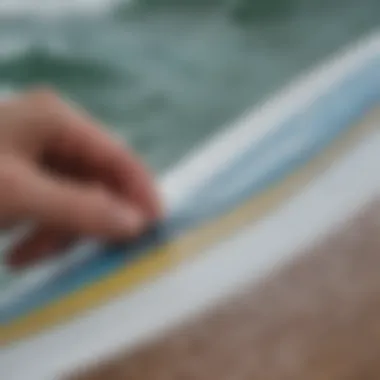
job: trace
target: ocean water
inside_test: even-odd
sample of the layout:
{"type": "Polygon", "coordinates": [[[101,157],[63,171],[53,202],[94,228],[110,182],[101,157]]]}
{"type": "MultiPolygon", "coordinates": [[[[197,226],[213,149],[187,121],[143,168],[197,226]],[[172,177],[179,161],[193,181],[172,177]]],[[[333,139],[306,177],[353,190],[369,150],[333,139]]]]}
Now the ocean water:
{"type": "Polygon", "coordinates": [[[303,70],[309,67],[340,47],[364,35],[380,24],[380,1],[374,0],[101,0],[0,0],[0,94],[19,91],[41,83],[49,84],[62,94],[78,102],[136,148],[156,171],[161,172],[175,162],[197,143],[230,122],[244,110],[263,99],[303,70]]]}
{"type": "MultiPolygon", "coordinates": [[[[302,71],[312,66],[342,46],[358,39],[380,26],[380,0],[112,0],[0,0],[0,95],[22,91],[35,85],[48,84],[61,94],[79,103],[139,152],[157,173],[162,173],[197,144],[234,120],[241,112],[263,100],[302,71]]],[[[0,266],[0,287],[8,283],[8,276],[0,266]]]]}

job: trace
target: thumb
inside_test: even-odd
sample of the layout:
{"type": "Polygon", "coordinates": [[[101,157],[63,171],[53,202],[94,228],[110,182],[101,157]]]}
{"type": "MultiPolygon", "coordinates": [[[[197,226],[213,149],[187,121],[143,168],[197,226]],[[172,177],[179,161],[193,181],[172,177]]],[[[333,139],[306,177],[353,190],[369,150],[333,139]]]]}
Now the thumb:
{"type": "Polygon", "coordinates": [[[103,238],[118,239],[133,236],[141,232],[144,227],[144,220],[142,214],[132,205],[117,199],[112,193],[96,186],[84,185],[51,177],[37,171],[29,170],[23,177],[24,188],[27,192],[19,204],[27,217],[38,223],[56,228],[77,235],[85,235],[103,238]]]}

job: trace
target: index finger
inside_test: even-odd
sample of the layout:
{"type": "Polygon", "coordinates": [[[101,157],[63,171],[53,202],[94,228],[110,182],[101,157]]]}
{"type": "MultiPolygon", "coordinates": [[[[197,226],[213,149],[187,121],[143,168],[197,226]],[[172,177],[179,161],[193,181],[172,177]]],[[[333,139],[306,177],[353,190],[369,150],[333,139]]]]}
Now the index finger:
{"type": "Polygon", "coordinates": [[[92,180],[100,182],[111,187],[117,191],[120,196],[135,204],[149,218],[156,219],[161,217],[162,213],[161,204],[153,175],[149,171],[137,154],[129,148],[127,149],[106,130],[104,126],[92,118],[84,111],[70,106],[51,93],[44,93],[42,101],[45,105],[43,113],[49,110],[54,132],[48,142],[46,148],[46,153],[48,159],[74,171],[77,170],[82,171],[84,176],[89,176],[92,180]]]}

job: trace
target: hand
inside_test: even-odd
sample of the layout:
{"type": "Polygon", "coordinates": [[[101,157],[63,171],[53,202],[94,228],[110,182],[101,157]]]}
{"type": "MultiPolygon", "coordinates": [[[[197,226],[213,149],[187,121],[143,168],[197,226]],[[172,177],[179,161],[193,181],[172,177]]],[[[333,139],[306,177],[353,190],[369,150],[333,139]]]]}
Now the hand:
{"type": "Polygon", "coordinates": [[[7,256],[8,264],[15,266],[20,266],[42,258],[64,248],[78,237],[93,237],[105,239],[125,239],[139,234],[150,224],[161,216],[160,205],[152,179],[138,158],[129,150],[125,150],[117,140],[113,140],[101,126],[87,115],[71,108],[48,90],[38,90],[0,103],[0,222],[2,227],[10,227],[26,221],[31,221],[37,226],[32,234],[15,247],[7,256]]]}

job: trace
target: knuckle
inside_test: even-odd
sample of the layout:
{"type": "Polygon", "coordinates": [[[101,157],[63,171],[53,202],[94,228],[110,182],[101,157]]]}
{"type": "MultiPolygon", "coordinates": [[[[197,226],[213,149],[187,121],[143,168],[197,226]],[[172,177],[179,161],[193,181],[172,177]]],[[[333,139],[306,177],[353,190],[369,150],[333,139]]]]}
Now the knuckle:
{"type": "Polygon", "coordinates": [[[48,87],[41,87],[31,90],[24,98],[24,103],[29,111],[29,124],[32,124],[37,127],[45,133],[48,130],[55,129],[60,123],[63,113],[63,103],[59,95],[52,89],[48,87]]]}

